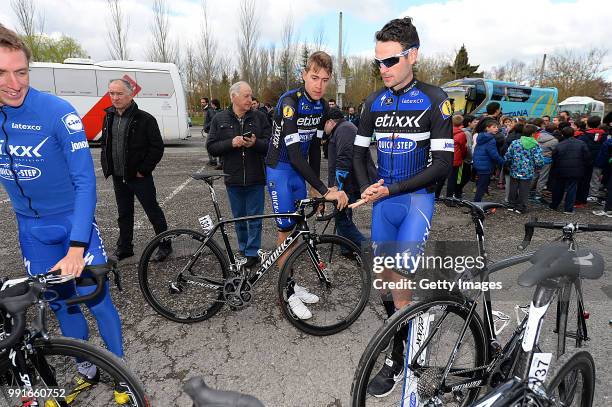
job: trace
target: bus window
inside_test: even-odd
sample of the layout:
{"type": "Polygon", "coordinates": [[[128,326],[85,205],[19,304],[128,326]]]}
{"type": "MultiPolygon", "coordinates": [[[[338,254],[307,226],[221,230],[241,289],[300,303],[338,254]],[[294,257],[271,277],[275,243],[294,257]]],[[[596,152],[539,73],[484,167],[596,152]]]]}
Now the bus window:
{"type": "Polygon", "coordinates": [[[136,80],[142,89],[139,95],[140,98],[153,97],[157,98],[162,97],[170,97],[174,95],[174,86],[169,72],[136,72],[136,80]]]}
{"type": "Polygon", "coordinates": [[[30,69],[30,85],[38,90],[42,92],[54,94],[55,90],[55,85],[52,68],[32,67],[30,69]]]}
{"type": "Polygon", "coordinates": [[[61,96],[77,95],[88,96],[97,96],[97,90],[94,70],[88,69],[54,69],[56,95],[61,96]]]}
{"type": "Polygon", "coordinates": [[[97,86],[98,96],[104,96],[108,91],[109,84],[110,80],[117,79],[123,79],[124,75],[128,75],[132,80],[136,80],[136,75],[134,71],[112,70],[96,70],[97,82],[97,86]]]}

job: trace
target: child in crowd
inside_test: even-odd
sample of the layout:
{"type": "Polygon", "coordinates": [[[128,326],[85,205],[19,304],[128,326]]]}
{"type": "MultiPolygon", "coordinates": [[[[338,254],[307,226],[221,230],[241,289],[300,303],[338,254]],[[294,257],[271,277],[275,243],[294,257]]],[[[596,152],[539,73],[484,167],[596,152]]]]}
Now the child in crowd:
{"type": "Polygon", "coordinates": [[[478,178],[474,202],[481,202],[483,195],[487,192],[489,183],[496,164],[503,165],[504,161],[497,151],[495,136],[499,130],[499,124],[493,119],[485,119],[484,127],[485,131],[478,134],[473,156],[473,166],[478,178]]]}

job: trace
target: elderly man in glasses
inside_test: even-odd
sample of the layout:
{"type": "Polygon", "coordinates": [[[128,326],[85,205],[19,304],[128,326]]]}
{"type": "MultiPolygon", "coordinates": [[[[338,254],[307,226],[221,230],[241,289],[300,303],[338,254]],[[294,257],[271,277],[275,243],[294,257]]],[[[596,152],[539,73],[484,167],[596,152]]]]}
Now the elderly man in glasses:
{"type": "MultiPolygon", "coordinates": [[[[365,102],[354,147],[353,167],[359,183],[362,200],[373,203],[371,238],[375,247],[374,256],[395,257],[399,254],[409,253],[413,260],[422,253],[429,234],[434,208],[434,197],[433,190],[437,181],[445,179],[452,167],[454,148],[451,119],[452,107],[447,95],[438,87],[423,83],[414,78],[413,67],[417,59],[419,44],[419,36],[409,17],[390,21],[376,34],[375,61],[379,68],[385,87],[371,94],[365,102]],[[373,133],[376,138],[379,181],[370,185],[367,173],[367,153],[373,133]]],[[[397,333],[393,341],[392,350],[380,371],[369,384],[368,392],[376,397],[383,397],[389,394],[403,375],[405,349],[404,342],[412,328],[409,323],[408,328],[397,333]]],[[[393,301],[384,301],[388,315],[409,304],[412,298],[409,289],[397,289],[393,283],[402,281],[402,276],[398,272],[406,275],[415,272],[412,261],[407,261],[392,268],[386,268],[379,276],[383,283],[382,298],[388,298],[388,288],[391,292],[393,301]]],[[[416,394],[416,387],[411,384],[405,391],[416,394]]]]}

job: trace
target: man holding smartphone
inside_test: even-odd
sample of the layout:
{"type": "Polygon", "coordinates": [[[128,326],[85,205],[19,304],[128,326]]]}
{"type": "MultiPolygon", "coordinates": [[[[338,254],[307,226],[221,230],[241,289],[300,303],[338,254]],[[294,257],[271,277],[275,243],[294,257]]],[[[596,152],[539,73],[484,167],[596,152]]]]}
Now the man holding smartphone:
{"type": "MultiPolygon", "coordinates": [[[[209,155],[222,157],[223,172],[230,175],[224,179],[233,216],[238,217],[257,215],[263,214],[265,198],[264,187],[266,181],[264,160],[267,150],[268,140],[271,135],[271,127],[265,114],[257,110],[251,110],[252,94],[251,87],[245,82],[234,83],[230,88],[230,97],[232,104],[228,109],[220,111],[213,117],[206,145],[209,155]]],[[[248,258],[245,267],[254,267],[259,262],[258,252],[261,242],[262,219],[235,223],[237,237],[241,254],[248,258]]]]}

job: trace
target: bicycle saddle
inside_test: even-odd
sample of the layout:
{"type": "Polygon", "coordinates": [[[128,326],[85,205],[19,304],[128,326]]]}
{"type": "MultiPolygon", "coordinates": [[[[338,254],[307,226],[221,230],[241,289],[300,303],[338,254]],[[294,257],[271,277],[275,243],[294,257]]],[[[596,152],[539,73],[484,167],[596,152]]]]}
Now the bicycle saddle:
{"type": "Polygon", "coordinates": [[[531,287],[538,284],[555,286],[558,282],[551,280],[560,277],[580,278],[589,279],[598,279],[603,275],[604,267],[604,261],[602,256],[598,253],[590,249],[586,248],[575,251],[568,251],[568,246],[564,242],[540,248],[532,257],[530,261],[533,265],[519,276],[518,281],[519,285],[525,287],[531,287]]]}
{"type": "Polygon", "coordinates": [[[221,173],[217,172],[213,173],[197,172],[199,173],[193,173],[191,176],[193,179],[207,181],[207,182],[213,180],[218,179],[223,177],[227,177],[231,176],[229,174],[221,173]]]}

